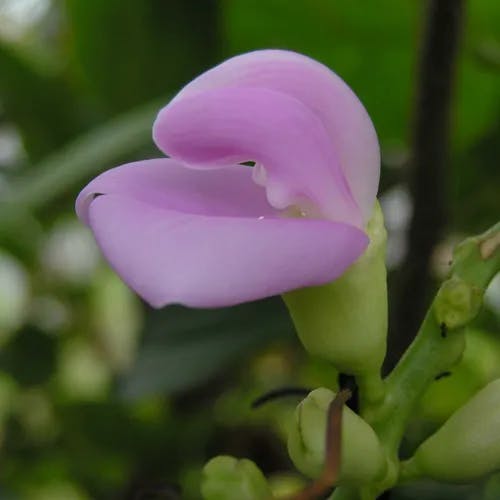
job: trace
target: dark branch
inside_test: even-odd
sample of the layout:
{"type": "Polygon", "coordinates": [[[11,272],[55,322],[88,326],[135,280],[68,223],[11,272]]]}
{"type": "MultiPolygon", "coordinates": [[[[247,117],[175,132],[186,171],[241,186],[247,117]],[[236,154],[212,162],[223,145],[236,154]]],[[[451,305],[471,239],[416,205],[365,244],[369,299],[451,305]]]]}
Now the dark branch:
{"type": "Polygon", "coordinates": [[[409,232],[409,251],[399,276],[396,277],[394,308],[391,327],[392,342],[388,362],[390,366],[394,365],[411,341],[420,323],[427,304],[427,295],[430,286],[429,265],[433,248],[442,236],[446,219],[446,194],[450,125],[450,112],[453,90],[453,83],[464,14],[464,0],[429,0],[428,3],[419,64],[414,114],[414,125],[412,134],[410,164],[410,189],[414,204],[414,210],[409,232]]]}

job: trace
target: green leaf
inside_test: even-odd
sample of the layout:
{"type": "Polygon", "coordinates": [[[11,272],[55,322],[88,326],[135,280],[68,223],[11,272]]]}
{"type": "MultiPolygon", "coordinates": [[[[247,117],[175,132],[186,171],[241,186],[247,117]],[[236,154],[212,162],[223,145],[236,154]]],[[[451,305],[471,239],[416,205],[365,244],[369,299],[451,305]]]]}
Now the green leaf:
{"type": "Polygon", "coordinates": [[[46,159],[26,175],[18,180],[4,195],[0,212],[0,225],[21,210],[37,210],[61,195],[76,187],[75,192],[79,188],[94,175],[113,166],[122,159],[129,157],[140,148],[152,143],[151,128],[158,109],[167,99],[148,104],[120,116],[80,137],[46,159]]]}
{"type": "Polygon", "coordinates": [[[263,346],[278,339],[290,338],[293,328],[284,306],[278,298],[218,310],[192,310],[176,306],[152,313],[149,323],[145,327],[147,334],[134,368],[122,381],[120,388],[121,395],[127,399],[135,399],[146,395],[162,393],[172,393],[186,390],[203,383],[235,361],[263,346]]]}
{"type": "Polygon", "coordinates": [[[0,353],[0,370],[11,375],[19,383],[26,386],[40,385],[48,380],[52,374],[56,361],[56,339],[48,336],[35,328],[30,327],[26,327],[15,335],[2,349],[0,353]]]}
{"type": "Polygon", "coordinates": [[[213,62],[216,49],[216,33],[213,27],[216,21],[217,3],[212,1],[186,2],[182,0],[147,0],[64,0],[70,31],[70,57],[79,70],[82,80],[104,110],[113,113],[123,111],[167,92],[172,92],[213,62]]]}
{"type": "Polygon", "coordinates": [[[0,41],[0,100],[7,119],[14,123],[22,137],[24,145],[30,159],[36,161],[63,144],[82,129],[75,105],[75,99],[63,77],[48,71],[42,71],[26,54],[22,54],[18,47],[0,41]]]}
{"type": "Polygon", "coordinates": [[[237,2],[224,2],[224,29],[231,54],[259,48],[283,48],[301,52],[323,62],[337,73],[352,87],[366,107],[374,122],[377,132],[383,143],[406,143],[411,96],[413,91],[412,68],[415,63],[416,45],[416,30],[415,15],[417,11],[417,3],[382,0],[350,3],[348,8],[341,2],[322,0],[307,3],[278,0],[241,0],[237,2]]]}
{"type": "MultiPolygon", "coordinates": [[[[305,3],[282,0],[240,0],[224,2],[223,28],[229,55],[259,48],[283,48],[302,52],[326,64],[343,78],[356,93],[367,109],[374,123],[383,148],[407,145],[412,117],[420,37],[425,11],[425,2],[395,2],[391,0],[369,0],[362,2],[351,2],[347,8],[344,3],[324,0],[305,3]]],[[[453,145],[458,150],[462,150],[480,137],[496,122],[500,100],[500,71],[491,64],[486,64],[480,54],[497,54],[500,46],[500,2],[493,0],[477,0],[471,3],[464,29],[464,41],[461,48],[461,59],[458,66],[453,115],[453,145]]]]}

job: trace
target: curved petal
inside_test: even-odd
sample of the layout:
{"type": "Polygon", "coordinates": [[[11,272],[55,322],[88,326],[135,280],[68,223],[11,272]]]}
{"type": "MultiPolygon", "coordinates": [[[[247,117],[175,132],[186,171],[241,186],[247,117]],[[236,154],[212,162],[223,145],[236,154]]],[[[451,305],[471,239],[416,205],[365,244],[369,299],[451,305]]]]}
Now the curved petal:
{"type": "Polygon", "coordinates": [[[88,206],[97,194],[118,194],[131,197],[155,207],[176,210],[182,212],[197,214],[209,214],[215,216],[255,217],[272,215],[276,212],[267,202],[264,190],[252,182],[252,169],[241,165],[210,171],[197,171],[186,168],[180,163],[168,158],[162,158],[134,162],[106,171],[90,182],[81,192],[76,201],[76,211],[81,220],[88,223],[87,214],[88,206]]]}
{"type": "Polygon", "coordinates": [[[331,139],[343,170],[354,197],[362,211],[365,222],[369,219],[377,193],[380,171],[380,155],[378,141],[374,127],[363,105],[343,80],[324,65],[306,56],[285,50],[260,50],[234,57],[202,74],[182,89],[172,102],[174,103],[184,98],[211,89],[230,86],[262,87],[281,92],[294,97],[311,109],[322,121],[331,139]]]}
{"type": "Polygon", "coordinates": [[[346,224],[307,219],[214,217],[196,214],[182,213],[152,205],[125,195],[110,194],[94,198],[88,207],[88,220],[103,253],[122,279],[153,306],[158,307],[171,303],[180,303],[194,307],[217,307],[231,305],[276,294],[299,287],[322,284],[335,279],[362,253],[367,244],[367,237],[363,232],[346,224]]]}
{"type": "Polygon", "coordinates": [[[283,209],[291,205],[313,205],[325,217],[362,227],[363,223],[360,211],[352,196],[325,129],[318,117],[298,100],[285,94],[262,88],[228,87],[203,92],[193,96],[184,98],[166,107],[159,113],[154,126],[154,139],[158,146],[169,155],[195,167],[218,167],[222,165],[231,165],[248,160],[253,160],[263,165],[266,172],[266,189],[269,202],[277,209],[283,209]]]}

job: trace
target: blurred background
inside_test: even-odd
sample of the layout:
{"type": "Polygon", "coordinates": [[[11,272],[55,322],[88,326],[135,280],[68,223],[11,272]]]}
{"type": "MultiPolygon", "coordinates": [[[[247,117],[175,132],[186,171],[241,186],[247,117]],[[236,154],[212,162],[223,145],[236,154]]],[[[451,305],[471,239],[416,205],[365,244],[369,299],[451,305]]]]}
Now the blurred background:
{"type": "MultiPolygon", "coordinates": [[[[292,491],[304,482],[287,459],[284,435],[297,398],[284,398],[252,411],[251,402],[263,393],[284,386],[336,388],[337,373],[328,365],[303,353],[279,298],[216,311],[196,311],[174,306],[154,312],[129,291],[104,263],[89,232],[76,219],[72,203],[81,188],[95,175],[122,162],[159,155],[151,140],[151,126],[157,110],[187,81],[224,58],[258,48],[285,48],[302,52],[327,64],[351,86],[368,109],[379,135],[383,158],[381,199],[389,232],[388,260],[391,296],[391,353],[408,344],[424,306],[445,272],[452,245],[465,235],[484,231],[500,213],[500,1],[472,0],[466,5],[457,64],[453,72],[449,150],[437,176],[433,199],[417,198],[412,186],[421,174],[434,186],[434,174],[412,167],[413,125],[418,114],[419,56],[426,19],[425,2],[386,0],[343,1],[227,0],[0,0],[0,499],[59,500],[173,498],[198,499],[200,469],[211,456],[223,453],[253,459],[271,479],[276,492],[292,491]],[[439,206],[444,218],[436,231],[423,232],[428,254],[418,273],[419,286],[403,289],[414,255],[426,255],[418,241],[408,244],[412,221],[428,204],[439,206]],[[397,311],[415,310],[417,318],[401,324],[397,311]]],[[[422,401],[403,451],[407,454],[473,393],[500,373],[500,283],[497,278],[488,291],[487,305],[469,333],[466,355],[451,375],[435,382],[422,401]]],[[[393,499],[500,499],[500,475],[471,486],[451,487],[427,483],[390,492],[393,499]]]]}

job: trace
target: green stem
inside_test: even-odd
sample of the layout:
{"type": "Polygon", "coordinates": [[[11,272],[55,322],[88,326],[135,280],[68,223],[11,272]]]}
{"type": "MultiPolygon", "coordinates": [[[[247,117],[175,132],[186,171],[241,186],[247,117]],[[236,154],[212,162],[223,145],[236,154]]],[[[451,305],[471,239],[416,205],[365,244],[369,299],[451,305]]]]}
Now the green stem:
{"type": "Polygon", "coordinates": [[[416,465],[414,460],[410,459],[401,463],[399,481],[399,483],[406,483],[414,481],[421,477],[421,472],[416,465]]]}
{"type": "Polygon", "coordinates": [[[356,376],[356,382],[359,390],[360,406],[363,411],[369,411],[370,408],[379,404],[383,401],[386,393],[386,386],[384,380],[383,380],[379,371],[375,371],[365,374],[356,376]]]}
{"type": "Polygon", "coordinates": [[[378,482],[364,485],[341,484],[331,495],[330,500],[374,500],[382,493],[400,482],[410,482],[418,478],[419,472],[411,459],[401,464],[399,457],[399,448],[406,429],[422,396],[434,379],[459,361],[465,348],[465,328],[476,316],[481,306],[484,293],[489,283],[500,270],[500,223],[482,235],[467,239],[455,249],[450,278],[443,283],[425,317],[416,338],[387,379],[382,381],[378,371],[368,371],[357,377],[361,401],[361,415],[373,428],[386,452],[387,470],[384,477],[378,482]]]}
{"type": "Polygon", "coordinates": [[[433,379],[442,372],[447,370],[459,361],[465,347],[465,327],[476,317],[482,302],[482,297],[489,283],[500,270],[500,223],[482,235],[467,239],[455,249],[450,279],[444,282],[432,304],[415,339],[394,370],[386,380],[386,393],[382,403],[362,409],[362,415],[373,427],[387,451],[390,465],[388,476],[377,488],[381,492],[395,485],[400,475],[402,480],[411,480],[410,469],[400,471],[398,456],[399,447],[407,426],[419,401],[433,379]]]}
{"type": "Polygon", "coordinates": [[[425,319],[417,337],[387,380],[387,396],[384,404],[376,410],[374,415],[366,415],[367,420],[372,423],[391,455],[396,455],[407,424],[411,417],[416,405],[434,378],[442,372],[447,370],[459,361],[465,346],[464,328],[458,331],[446,332],[436,321],[433,309],[431,309],[425,319]]]}

